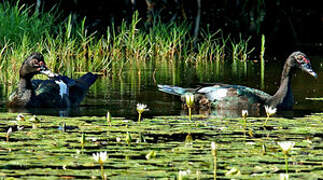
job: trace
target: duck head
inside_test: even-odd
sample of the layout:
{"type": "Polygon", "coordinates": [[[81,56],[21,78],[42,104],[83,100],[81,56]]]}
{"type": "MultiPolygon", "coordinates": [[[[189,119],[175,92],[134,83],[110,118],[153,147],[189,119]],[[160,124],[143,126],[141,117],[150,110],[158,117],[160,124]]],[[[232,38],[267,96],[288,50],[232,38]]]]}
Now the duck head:
{"type": "Polygon", "coordinates": [[[35,52],[33,53],[25,59],[21,67],[19,72],[21,78],[31,79],[34,75],[39,74],[44,74],[48,76],[54,76],[55,74],[50,71],[47,67],[42,54],[37,52],[35,52]]]}
{"type": "Polygon", "coordinates": [[[296,67],[306,72],[316,78],[317,78],[317,74],[313,71],[309,58],[303,53],[299,51],[295,51],[297,52],[293,52],[289,57],[290,61],[290,65],[293,67],[296,67]]]}

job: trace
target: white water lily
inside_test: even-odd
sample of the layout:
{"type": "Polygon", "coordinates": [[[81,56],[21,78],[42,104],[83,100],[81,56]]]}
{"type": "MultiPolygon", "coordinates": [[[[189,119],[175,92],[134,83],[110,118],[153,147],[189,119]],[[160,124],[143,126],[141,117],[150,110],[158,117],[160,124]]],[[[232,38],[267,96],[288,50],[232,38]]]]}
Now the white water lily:
{"type": "Polygon", "coordinates": [[[105,179],[104,168],[103,163],[104,165],[104,163],[107,159],[108,158],[107,153],[108,152],[99,152],[97,153],[93,153],[93,159],[100,164],[101,174],[102,179],[105,179]]]}
{"type": "Polygon", "coordinates": [[[281,141],[283,142],[278,142],[278,144],[281,148],[284,154],[285,153],[286,154],[294,147],[295,143],[296,142],[290,141],[281,141]]]}
{"type": "Polygon", "coordinates": [[[248,110],[242,110],[242,117],[246,118],[248,115],[248,110]]]}
{"type": "Polygon", "coordinates": [[[214,151],[217,149],[215,142],[211,142],[211,150],[214,151]]]}
{"type": "Polygon", "coordinates": [[[194,95],[192,93],[188,93],[184,95],[186,96],[185,97],[186,103],[189,108],[193,106],[194,104],[194,95]]]}
{"type": "Polygon", "coordinates": [[[93,159],[97,162],[101,164],[102,164],[107,160],[108,156],[107,157],[107,152],[100,152],[96,153],[93,153],[93,159]]]}
{"type": "Polygon", "coordinates": [[[148,109],[146,104],[144,104],[138,103],[137,106],[137,111],[139,114],[138,118],[138,122],[142,121],[141,120],[141,114],[145,111],[149,111],[149,109],[148,109]]]}
{"type": "Polygon", "coordinates": [[[141,113],[145,111],[149,111],[149,109],[148,109],[146,104],[144,104],[138,103],[137,105],[137,109],[138,113],[141,113]]]}
{"type": "Polygon", "coordinates": [[[191,170],[187,170],[183,171],[181,169],[178,174],[178,180],[180,180],[184,179],[190,175],[191,174],[191,170]]]}
{"type": "Polygon", "coordinates": [[[266,120],[265,121],[264,126],[266,126],[267,122],[271,115],[275,114],[277,110],[277,108],[274,108],[270,106],[265,105],[265,109],[267,116],[266,120]]]}
{"type": "Polygon", "coordinates": [[[12,131],[12,127],[10,127],[7,132],[6,135],[8,137],[11,135],[12,131]]]}
{"type": "Polygon", "coordinates": [[[17,121],[24,121],[25,119],[24,115],[20,113],[19,113],[16,118],[17,121]]]}
{"type": "Polygon", "coordinates": [[[274,107],[268,106],[266,104],[265,109],[265,110],[267,114],[267,116],[270,116],[276,113],[277,112],[277,108],[272,108],[274,107]]]}
{"type": "Polygon", "coordinates": [[[6,135],[6,139],[8,143],[10,136],[12,132],[12,127],[10,127],[7,132],[6,135]]]}
{"type": "Polygon", "coordinates": [[[280,178],[278,179],[283,180],[289,180],[289,174],[280,174],[280,178]]]}

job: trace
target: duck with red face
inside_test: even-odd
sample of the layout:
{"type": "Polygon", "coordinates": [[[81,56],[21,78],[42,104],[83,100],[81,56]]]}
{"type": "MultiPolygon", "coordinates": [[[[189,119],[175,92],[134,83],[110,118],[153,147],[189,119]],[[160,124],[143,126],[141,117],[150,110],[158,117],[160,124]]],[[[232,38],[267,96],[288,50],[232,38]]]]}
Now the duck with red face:
{"type": "Polygon", "coordinates": [[[89,72],[78,79],[74,80],[70,78],[56,74],[49,70],[45,63],[43,55],[41,53],[35,52],[26,58],[22,64],[19,73],[19,81],[18,88],[10,95],[8,103],[7,103],[9,107],[55,107],[53,108],[61,107],[65,107],[78,106],[81,102],[89,88],[93,84],[97,78],[97,76],[89,72]],[[32,80],[33,77],[38,74],[43,74],[49,77],[49,80],[32,80]]]}

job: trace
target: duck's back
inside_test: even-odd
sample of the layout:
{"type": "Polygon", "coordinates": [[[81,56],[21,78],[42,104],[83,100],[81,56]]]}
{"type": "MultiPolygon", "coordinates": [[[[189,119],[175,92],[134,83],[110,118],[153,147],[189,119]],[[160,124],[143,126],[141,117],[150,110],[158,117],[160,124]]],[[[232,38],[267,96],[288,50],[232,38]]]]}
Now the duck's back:
{"type": "Polygon", "coordinates": [[[68,98],[63,95],[61,95],[60,90],[60,86],[53,80],[33,80],[32,83],[33,88],[35,93],[31,100],[27,105],[29,107],[56,107],[58,108],[63,107],[67,107],[69,106],[69,102],[68,98]]]}
{"type": "Polygon", "coordinates": [[[40,81],[34,80],[33,85],[35,85],[35,94],[37,101],[41,100],[41,104],[46,107],[74,107],[79,106],[88,91],[90,86],[97,80],[97,76],[89,72],[78,79],[75,80],[67,77],[68,76],[62,76],[60,75],[54,78],[54,80],[50,80],[40,81]],[[62,94],[60,85],[59,85],[58,81],[66,86],[67,90],[66,95],[62,94]]]}
{"type": "Polygon", "coordinates": [[[197,90],[197,94],[202,94],[208,99],[212,106],[216,108],[229,109],[252,109],[257,108],[265,102],[265,100],[272,96],[260,90],[240,85],[214,84],[216,85],[205,87],[203,87],[197,90]]]}

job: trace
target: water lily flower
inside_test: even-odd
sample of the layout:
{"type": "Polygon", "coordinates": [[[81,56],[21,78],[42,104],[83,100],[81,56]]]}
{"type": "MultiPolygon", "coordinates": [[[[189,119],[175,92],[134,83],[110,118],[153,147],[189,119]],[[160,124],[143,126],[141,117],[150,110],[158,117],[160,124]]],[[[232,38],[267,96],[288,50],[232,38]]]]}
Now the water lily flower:
{"type": "Polygon", "coordinates": [[[216,151],[217,147],[215,143],[216,142],[211,142],[211,149],[212,151],[216,151]]]}
{"type": "Polygon", "coordinates": [[[265,105],[265,109],[267,116],[266,120],[265,121],[264,126],[266,126],[267,122],[270,117],[271,116],[275,114],[277,110],[277,108],[274,108],[270,106],[265,105]]]}
{"type": "Polygon", "coordinates": [[[248,110],[242,110],[242,117],[245,118],[248,116],[248,110]]]}
{"type": "Polygon", "coordinates": [[[141,114],[145,111],[149,111],[149,109],[148,109],[146,104],[144,104],[138,103],[137,106],[137,112],[139,113],[138,120],[140,123],[141,119],[141,114]]]}
{"type": "Polygon", "coordinates": [[[191,93],[187,93],[186,95],[185,93],[185,98],[187,106],[190,108],[194,105],[194,95],[191,93]]]}
{"type": "Polygon", "coordinates": [[[278,179],[283,180],[289,180],[289,174],[280,174],[280,178],[278,179]]]}
{"type": "Polygon", "coordinates": [[[189,120],[191,120],[191,115],[192,117],[191,113],[192,115],[191,110],[192,106],[193,108],[194,102],[194,95],[191,93],[186,93],[185,96],[186,105],[187,105],[189,112],[189,120]]]}
{"type": "Polygon", "coordinates": [[[244,122],[244,135],[245,133],[245,132],[247,124],[247,120],[246,119],[248,115],[248,110],[242,110],[242,115],[244,122]]]}
{"type": "Polygon", "coordinates": [[[40,122],[40,119],[35,115],[34,115],[28,120],[36,122],[40,122]]]}
{"type": "Polygon", "coordinates": [[[7,132],[6,135],[6,139],[8,143],[9,139],[9,138],[12,132],[12,127],[10,127],[7,132]]]}
{"type": "Polygon", "coordinates": [[[270,106],[265,106],[265,110],[267,114],[267,116],[270,116],[276,113],[277,109],[278,108],[274,108],[270,106]]]}
{"type": "Polygon", "coordinates": [[[100,152],[96,153],[93,153],[93,159],[100,164],[101,170],[101,175],[102,179],[105,179],[104,176],[105,178],[104,173],[104,169],[103,165],[106,160],[107,160],[108,156],[107,157],[107,152],[100,152]]]}
{"type": "Polygon", "coordinates": [[[24,115],[20,113],[19,113],[16,118],[17,121],[24,121],[25,119],[24,115]]]}
{"type": "Polygon", "coordinates": [[[288,174],[288,154],[290,150],[294,147],[295,143],[296,142],[290,141],[285,141],[281,142],[278,142],[278,144],[281,148],[285,156],[285,164],[286,174],[288,174]]]}
{"type": "Polygon", "coordinates": [[[282,142],[278,142],[278,144],[281,148],[284,154],[288,154],[289,151],[294,147],[295,143],[296,142],[290,141],[284,141],[282,142]]]}
{"type": "Polygon", "coordinates": [[[107,152],[99,152],[97,153],[93,153],[92,156],[93,154],[93,159],[100,164],[102,164],[107,160],[108,156],[107,157],[107,152]]]}
{"type": "Polygon", "coordinates": [[[191,170],[188,170],[184,171],[180,170],[178,174],[178,180],[182,180],[191,174],[191,170]]]}
{"type": "Polygon", "coordinates": [[[137,105],[137,109],[138,113],[141,113],[145,111],[149,111],[149,109],[148,109],[146,104],[144,104],[138,103],[137,105]]]}
{"type": "Polygon", "coordinates": [[[234,167],[229,170],[229,171],[225,173],[225,176],[240,176],[241,174],[241,172],[238,168],[234,167]]]}

